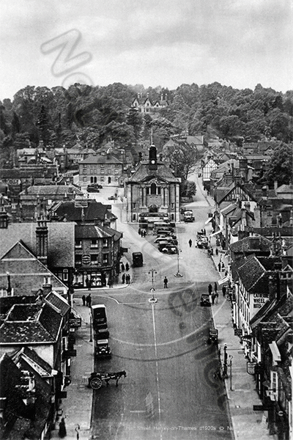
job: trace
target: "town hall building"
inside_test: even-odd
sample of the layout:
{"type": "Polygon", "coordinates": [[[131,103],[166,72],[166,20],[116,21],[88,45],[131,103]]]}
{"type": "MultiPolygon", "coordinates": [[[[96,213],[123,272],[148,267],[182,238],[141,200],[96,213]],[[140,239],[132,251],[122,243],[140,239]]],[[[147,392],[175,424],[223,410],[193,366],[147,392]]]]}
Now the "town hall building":
{"type": "Polygon", "coordinates": [[[143,161],[139,164],[137,169],[131,177],[125,181],[125,185],[127,201],[127,220],[131,222],[135,222],[139,220],[139,213],[156,212],[169,215],[170,219],[174,221],[180,221],[180,178],[174,177],[171,169],[162,162],[157,160],[157,152],[155,146],[151,146],[149,152],[149,160],[143,161]]]}

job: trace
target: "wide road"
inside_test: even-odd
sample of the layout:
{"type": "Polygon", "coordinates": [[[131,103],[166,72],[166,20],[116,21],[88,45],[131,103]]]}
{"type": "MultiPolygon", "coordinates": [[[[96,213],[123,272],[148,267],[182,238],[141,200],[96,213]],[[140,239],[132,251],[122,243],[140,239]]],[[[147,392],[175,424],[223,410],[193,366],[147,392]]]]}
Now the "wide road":
{"type": "MultiPolygon", "coordinates": [[[[95,367],[96,371],[114,371],[126,370],[127,377],[121,379],[116,389],[114,381],[94,393],[92,420],[93,438],[122,440],[149,439],[232,439],[224,384],[213,376],[219,365],[217,347],[207,344],[208,329],[212,321],[212,308],[200,307],[199,300],[201,293],[207,291],[207,283],[219,280],[211,260],[205,251],[194,247],[196,231],[203,227],[210,208],[199,190],[196,199],[191,206],[195,214],[196,222],[191,224],[180,224],[177,229],[180,250],[179,259],[174,255],[164,255],[157,251],[156,247],[153,243],[154,237],[141,238],[133,226],[121,223],[118,227],[124,234],[124,246],[129,247],[129,253],[136,250],[142,250],[144,255],[144,267],[134,269],[132,274],[133,282],[128,288],[92,291],[93,303],[103,303],[107,306],[111,348],[114,356],[109,360],[97,361],[95,367]],[[169,281],[168,288],[163,289],[163,279],[166,274],[169,281]],[[190,237],[193,241],[192,248],[187,244],[190,237]],[[153,294],[157,302],[149,302],[153,294]],[[151,274],[153,268],[154,274],[153,285],[151,274]],[[182,277],[176,277],[178,270],[182,277]],[[152,286],[156,291],[151,292],[152,286]]],[[[113,210],[117,216],[120,205],[116,204],[113,210]]]]}

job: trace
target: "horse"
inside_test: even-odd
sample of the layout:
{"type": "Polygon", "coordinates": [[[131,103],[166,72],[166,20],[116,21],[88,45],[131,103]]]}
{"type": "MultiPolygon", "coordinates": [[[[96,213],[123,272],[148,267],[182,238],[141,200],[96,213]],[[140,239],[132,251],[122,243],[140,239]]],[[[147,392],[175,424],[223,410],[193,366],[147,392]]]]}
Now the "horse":
{"type": "Polygon", "coordinates": [[[107,373],[105,377],[104,378],[105,381],[107,386],[109,386],[109,383],[110,379],[115,379],[116,381],[116,387],[118,387],[118,384],[119,380],[122,376],[125,377],[127,376],[126,371],[124,370],[119,372],[113,373],[107,373]]]}

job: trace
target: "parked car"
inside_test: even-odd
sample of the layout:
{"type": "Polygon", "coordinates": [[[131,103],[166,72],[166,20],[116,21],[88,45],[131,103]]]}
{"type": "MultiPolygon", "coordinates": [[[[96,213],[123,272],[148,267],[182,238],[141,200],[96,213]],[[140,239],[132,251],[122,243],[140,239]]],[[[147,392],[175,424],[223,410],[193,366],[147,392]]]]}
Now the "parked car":
{"type": "Polygon", "coordinates": [[[88,185],[87,188],[87,192],[99,192],[99,185],[94,184],[92,185],[88,185]]]}
{"type": "MultiPolygon", "coordinates": [[[[167,235],[165,236],[158,236],[155,240],[154,242],[157,243],[159,243],[163,241],[173,242],[175,239],[177,242],[176,237],[176,236],[167,235]]],[[[175,244],[174,242],[173,244],[175,244]]]]}
{"type": "Polygon", "coordinates": [[[207,249],[208,247],[208,239],[203,237],[204,238],[197,239],[197,246],[198,248],[207,249]]]}
{"type": "Polygon", "coordinates": [[[172,254],[176,254],[178,253],[178,249],[177,246],[169,244],[165,244],[167,245],[163,245],[159,247],[159,250],[163,253],[172,254]]]}
{"type": "Polygon", "coordinates": [[[210,295],[207,293],[203,293],[201,296],[200,301],[200,305],[203,306],[211,306],[210,295]]]}
{"type": "Polygon", "coordinates": [[[97,340],[96,343],[95,352],[96,356],[101,357],[99,358],[107,357],[111,357],[112,354],[109,345],[108,346],[109,342],[108,339],[104,339],[100,340],[97,340]]]}

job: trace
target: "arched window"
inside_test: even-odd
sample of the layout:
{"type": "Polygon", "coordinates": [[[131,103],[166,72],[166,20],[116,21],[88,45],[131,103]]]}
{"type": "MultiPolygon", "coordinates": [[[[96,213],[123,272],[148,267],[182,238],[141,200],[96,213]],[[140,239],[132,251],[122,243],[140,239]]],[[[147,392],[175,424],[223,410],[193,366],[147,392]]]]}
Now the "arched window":
{"type": "Polygon", "coordinates": [[[151,185],[151,194],[154,195],[156,194],[156,185],[157,184],[153,183],[151,185]]]}

